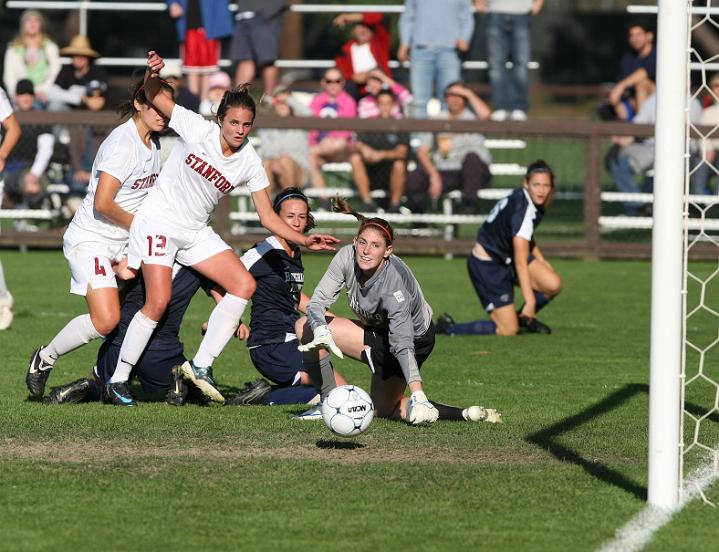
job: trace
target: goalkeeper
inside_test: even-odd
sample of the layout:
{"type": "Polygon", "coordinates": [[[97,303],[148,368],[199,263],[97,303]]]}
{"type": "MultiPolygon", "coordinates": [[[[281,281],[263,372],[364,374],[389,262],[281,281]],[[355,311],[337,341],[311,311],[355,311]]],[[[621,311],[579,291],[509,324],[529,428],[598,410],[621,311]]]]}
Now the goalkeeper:
{"type": "MultiPolygon", "coordinates": [[[[435,342],[435,329],[432,319],[432,309],[426,301],[419,284],[408,266],[393,253],[394,233],[391,224],[380,218],[367,218],[351,209],[344,200],[338,197],[333,210],[355,216],[361,223],[353,244],[343,247],[335,256],[313,294],[307,310],[307,316],[297,320],[296,333],[302,344],[299,349],[305,353],[304,365],[323,399],[336,385],[328,348],[339,357],[346,355],[368,365],[373,373],[370,394],[375,406],[377,416],[404,420],[416,425],[433,422],[438,419],[499,422],[502,416],[494,410],[476,406],[463,409],[429,401],[424,392],[420,368],[432,352],[435,342]],[[359,320],[352,320],[327,314],[327,309],[334,303],[343,287],[347,289],[349,306],[359,320]],[[412,396],[403,397],[407,386],[412,396]]],[[[305,413],[308,419],[314,415],[316,408],[305,413]]]]}

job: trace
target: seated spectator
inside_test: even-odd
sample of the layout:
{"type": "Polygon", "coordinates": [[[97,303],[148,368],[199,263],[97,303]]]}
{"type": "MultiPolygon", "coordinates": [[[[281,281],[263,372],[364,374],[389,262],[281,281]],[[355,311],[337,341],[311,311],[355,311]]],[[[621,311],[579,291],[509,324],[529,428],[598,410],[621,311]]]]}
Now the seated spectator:
{"type": "Polygon", "coordinates": [[[409,90],[404,87],[385,74],[381,69],[374,69],[368,73],[367,77],[366,88],[367,95],[361,98],[358,103],[358,114],[359,118],[376,118],[380,117],[380,113],[377,100],[378,94],[383,90],[390,90],[396,98],[394,109],[392,116],[395,118],[401,118],[404,113],[406,108],[410,105],[413,99],[412,95],[409,90]]]}
{"type": "Polygon", "coordinates": [[[373,69],[379,69],[387,75],[391,75],[389,64],[391,38],[387,30],[382,24],[383,17],[381,13],[365,12],[367,13],[349,13],[341,14],[334,19],[333,24],[341,29],[349,24],[353,25],[352,32],[353,38],[342,45],[340,53],[335,58],[336,65],[343,75],[346,91],[357,100],[366,93],[366,85],[369,74],[373,69]]]}
{"type": "MultiPolygon", "coordinates": [[[[70,183],[71,194],[75,196],[84,196],[91,177],[91,168],[100,145],[107,135],[107,129],[97,126],[73,125],[70,129],[70,138],[69,153],[72,170],[72,177],[70,183]]],[[[88,83],[83,97],[83,101],[89,111],[95,112],[104,110],[107,102],[107,82],[94,80],[88,83]]]]}
{"type": "Polygon", "coordinates": [[[95,65],[93,61],[101,56],[97,51],[93,50],[87,37],[83,35],[77,35],[71,40],[70,45],[60,51],[61,55],[73,57],[71,65],[63,67],[49,93],[49,102],[48,109],[52,111],[66,111],[72,109],[82,109],[86,108],[85,95],[88,84],[93,81],[107,82],[107,75],[104,69],[95,65]]]}
{"type": "Polygon", "coordinates": [[[41,13],[35,10],[26,10],[20,17],[20,34],[10,42],[5,52],[3,76],[3,82],[9,94],[16,90],[17,82],[23,79],[29,79],[34,87],[36,100],[43,104],[47,103],[49,90],[61,69],[60,58],[57,45],[44,33],[45,19],[41,13]]]}
{"type": "MultiPolygon", "coordinates": [[[[309,156],[312,186],[317,189],[326,187],[325,181],[321,171],[322,164],[328,162],[343,162],[348,160],[353,138],[352,132],[348,130],[319,131],[314,130],[309,133],[310,141],[310,156],[309,156]]],[[[335,68],[329,68],[325,73],[322,83],[322,91],[316,95],[311,102],[310,109],[313,115],[324,118],[332,118],[343,117],[352,118],[356,117],[356,101],[343,90],[344,81],[339,70],[335,68]]]]}
{"type": "Polygon", "coordinates": [[[231,80],[229,75],[222,71],[217,71],[208,77],[207,82],[207,97],[200,102],[200,114],[207,116],[215,116],[220,103],[225,92],[232,87],[231,80]]]}
{"type": "MultiPolygon", "coordinates": [[[[698,165],[690,180],[690,193],[694,195],[711,195],[712,192],[709,184],[712,178],[718,174],[719,168],[719,140],[715,139],[709,139],[700,142],[698,151],[694,162],[698,165]]],[[[719,123],[719,103],[715,102],[703,111],[698,124],[703,126],[716,127],[719,123]]],[[[719,73],[715,73],[711,78],[709,82],[710,89],[715,97],[719,99],[719,73]]]]}
{"type": "MultiPolygon", "coordinates": [[[[257,135],[261,142],[260,154],[270,183],[270,191],[272,192],[292,187],[302,188],[306,182],[310,171],[308,159],[309,155],[308,131],[297,129],[285,129],[259,128],[257,135]]],[[[289,90],[279,85],[272,93],[273,110],[274,114],[281,117],[304,116],[309,114],[307,107],[296,101],[289,90]]]]}
{"type": "MultiPolygon", "coordinates": [[[[19,140],[6,161],[4,175],[6,196],[5,201],[0,201],[6,208],[38,208],[43,197],[44,185],[44,175],[52,156],[55,139],[49,126],[43,125],[24,125],[19,140]]],[[[13,99],[16,112],[27,112],[35,110],[36,99],[32,82],[26,78],[18,81],[13,99]]]]}
{"type": "MultiPolygon", "coordinates": [[[[388,212],[399,212],[407,175],[406,163],[409,150],[409,134],[403,133],[381,132],[383,133],[362,133],[357,136],[356,151],[350,156],[355,184],[363,204],[360,210],[372,212],[377,210],[370,194],[371,190],[380,189],[389,192],[388,212]]],[[[392,91],[386,89],[380,91],[376,99],[381,119],[391,119],[395,117],[398,102],[392,91]]]]}
{"type": "Polygon", "coordinates": [[[160,72],[160,78],[168,82],[174,90],[174,95],[175,103],[199,114],[200,102],[199,97],[191,92],[184,84],[182,70],[180,65],[175,63],[167,63],[160,72]]]}
{"type": "MultiPolygon", "coordinates": [[[[431,134],[422,135],[422,142],[417,151],[418,166],[408,177],[406,194],[408,199],[408,207],[414,212],[424,212],[427,196],[431,201],[435,209],[441,194],[458,189],[462,191],[462,200],[460,211],[473,213],[477,211],[478,200],[477,192],[488,185],[491,177],[490,168],[491,156],[484,142],[484,136],[478,133],[438,133],[433,145],[431,134]]],[[[485,120],[490,117],[491,109],[473,92],[460,82],[449,84],[444,93],[447,110],[440,113],[436,118],[453,121],[470,120],[485,120]]]]}

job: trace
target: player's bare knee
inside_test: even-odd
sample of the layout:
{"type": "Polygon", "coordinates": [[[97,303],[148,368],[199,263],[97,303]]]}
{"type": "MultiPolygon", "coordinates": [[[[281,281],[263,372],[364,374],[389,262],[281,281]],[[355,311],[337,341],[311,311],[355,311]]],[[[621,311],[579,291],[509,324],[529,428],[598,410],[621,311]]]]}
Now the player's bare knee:
{"type": "Polygon", "coordinates": [[[519,327],[518,323],[514,324],[509,324],[497,325],[496,335],[501,336],[516,336],[519,331],[519,327]]]}
{"type": "Polygon", "coordinates": [[[295,333],[299,341],[303,343],[303,338],[307,332],[304,331],[306,327],[309,329],[307,316],[301,316],[295,323],[295,333]]]}
{"type": "Polygon", "coordinates": [[[555,276],[550,282],[549,288],[547,291],[547,296],[554,297],[559,294],[562,290],[563,284],[559,276],[555,276]]]}
{"type": "Polygon", "coordinates": [[[111,333],[119,323],[120,317],[120,312],[110,312],[106,311],[101,313],[95,313],[91,314],[91,321],[96,330],[100,335],[105,336],[111,333]]]}

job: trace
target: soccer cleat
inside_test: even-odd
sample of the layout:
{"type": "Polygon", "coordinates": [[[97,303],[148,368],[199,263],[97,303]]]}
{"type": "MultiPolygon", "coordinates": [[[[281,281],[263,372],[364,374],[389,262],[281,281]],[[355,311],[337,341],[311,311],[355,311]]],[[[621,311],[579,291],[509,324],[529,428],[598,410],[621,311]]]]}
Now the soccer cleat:
{"type": "Polygon", "coordinates": [[[264,379],[261,378],[253,382],[247,382],[244,388],[240,390],[237,394],[230,398],[224,403],[227,405],[245,405],[262,404],[264,399],[272,390],[271,384],[264,379]]]}
{"type": "Polygon", "coordinates": [[[502,414],[494,409],[487,409],[481,406],[470,406],[462,411],[462,416],[466,421],[477,422],[498,423],[502,423],[502,414]]]}
{"type": "Polygon", "coordinates": [[[46,383],[52,369],[53,365],[46,362],[42,359],[39,353],[45,347],[40,347],[34,351],[31,357],[28,370],[26,376],[26,384],[32,398],[39,399],[43,397],[46,383]]]}
{"type": "Polygon", "coordinates": [[[525,330],[530,333],[535,333],[545,335],[551,334],[551,328],[545,324],[539,321],[535,318],[531,318],[520,314],[518,318],[519,318],[519,324],[520,328],[525,330]]]}
{"type": "Polygon", "coordinates": [[[451,335],[449,329],[456,324],[451,315],[447,313],[442,313],[438,318],[435,324],[436,332],[442,334],[451,335]]]}
{"type": "Polygon", "coordinates": [[[306,411],[293,417],[294,420],[302,420],[307,421],[322,420],[322,402],[318,403],[318,404],[306,411]]]}
{"type": "Polygon", "coordinates": [[[13,320],[13,312],[12,310],[14,302],[13,298],[10,292],[8,291],[2,296],[0,296],[0,331],[5,330],[9,328],[13,320]]]}
{"type": "Polygon", "coordinates": [[[183,374],[180,366],[178,365],[171,368],[172,381],[171,386],[168,390],[166,397],[167,404],[174,406],[182,406],[185,404],[188,392],[188,388],[183,378],[183,374]]]}
{"type": "Polygon", "coordinates": [[[49,395],[43,400],[44,404],[72,404],[82,402],[87,396],[90,390],[91,382],[86,378],[82,378],[62,386],[53,388],[49,395]]]}
{"type": "Polygon", "coordinates": [[[211,367],[204,368],[195,366],[191,361],[186,361],[181,367],[182,373],[187,380],[192,382],[207,397],[216,402],[224,403],[225,399],[219,391],[213,377],[211,367]]]}
{"type": "Polygon", "coordinates": [[[112,382],[105,385],[103,398],[105,402],[114,405],[119,406],[134,407],[136,404],[130,390],[128,382],[112,382]]]}

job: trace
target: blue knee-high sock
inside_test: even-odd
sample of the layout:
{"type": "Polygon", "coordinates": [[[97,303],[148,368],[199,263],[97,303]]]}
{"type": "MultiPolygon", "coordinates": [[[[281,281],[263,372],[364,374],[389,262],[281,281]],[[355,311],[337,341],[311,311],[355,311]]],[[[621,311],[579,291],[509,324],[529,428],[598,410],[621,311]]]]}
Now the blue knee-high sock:
{"type": "MultiPolygon", "coordinates": [[[[551,297],[547,297],[543,292],[534,291],[535,303],[535,313],[537,313],[551,301],[551,297]]],[[[521,312],[524,306],[524,302],[520,308],[519,308],[518,312],[521,312]]]]}
{"type": "Polygon", "coordinates": [[[451,335],[492,335],[496,334],[496,324],[489,320],[476,320],[476,321],[464,323],[459,323],[452,326],[447,329],[447,333],[451,335]]]}
{"type": "Polygon", "coordinates": [[[273,387],[273,390],[264,398],[263,403],[269,405],[292,404],[303,404],[307,403],[317,395],[318,391],[311,385],[296,385],[298,386],[280,387],[273,387]]]}

